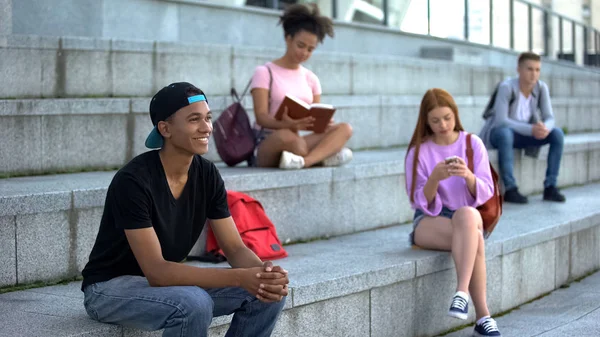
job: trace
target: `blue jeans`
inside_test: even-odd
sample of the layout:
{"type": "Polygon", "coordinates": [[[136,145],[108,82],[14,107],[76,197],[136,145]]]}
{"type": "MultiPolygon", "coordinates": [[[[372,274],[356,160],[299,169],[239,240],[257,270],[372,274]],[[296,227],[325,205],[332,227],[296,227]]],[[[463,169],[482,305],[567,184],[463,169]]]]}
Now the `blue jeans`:
{"type": "Polygon", "coordinates": [[[539,140],[533,137],[525,136],[519,134],[507,127],[499,127],[492,130],[490,139],[492,146],[498,150],[498,156],[500,175],[504,183],[505,190],[509,190],[513,188],[517,187],[513,173],[514,159],[514,149],[523,149],[532,146],[540,146],[548,144],[550,145],[547,161],[547,167],[544,184],[545,188],[556,186],[563,151],[564,135],[560,128],[553,128],[546,138],[539,140]]]}
{"type": "Polygon", "coordinates": [[[202,337],[206,336],[213,317],[235,313],[226,336],[248,336],[257,337],[270,336],[278,317],[284,306],[285,298],[281,302],[271,303],[261,302],[242,288],[226,288],[204,289],[194,286],[150,287],[146,278],[138,276],[122,276],[107,281],[89,285],[84,290],[84,305],[88,314],[92,319],[105,323],[117,324],[148,331],[164,329],[163,337],[185,336],[202,337]]]}

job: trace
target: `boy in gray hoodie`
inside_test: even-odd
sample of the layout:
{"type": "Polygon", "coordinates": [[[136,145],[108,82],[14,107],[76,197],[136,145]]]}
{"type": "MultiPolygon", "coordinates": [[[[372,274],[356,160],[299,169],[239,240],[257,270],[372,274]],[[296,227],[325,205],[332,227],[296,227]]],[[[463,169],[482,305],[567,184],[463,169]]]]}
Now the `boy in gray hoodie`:
{"type": "Polygon", "coordinates": [[[556,186],[563,151],[564,135],[561,129],[553,126],[555,125],[548,87],[543,81],[539,80],[541,65],[541,59],[539,55],[529,52],[520,54],[518,61],[518,77],[505,80],[499,84],[495,97],[484,114],[486,121],[481,132],[480,137],[488,148],[494,148],[498,150],[499,169],[505,188],[504,201],[522,204],[528,203],[528,198],[519,192],[513,173],[514,159],[514,149],[525,149],[525,154],[534,158],[538,158],[540,146],[550,144],[544,187],[543,199],[549,201],[564,202],[566,199],[556,186]]]}

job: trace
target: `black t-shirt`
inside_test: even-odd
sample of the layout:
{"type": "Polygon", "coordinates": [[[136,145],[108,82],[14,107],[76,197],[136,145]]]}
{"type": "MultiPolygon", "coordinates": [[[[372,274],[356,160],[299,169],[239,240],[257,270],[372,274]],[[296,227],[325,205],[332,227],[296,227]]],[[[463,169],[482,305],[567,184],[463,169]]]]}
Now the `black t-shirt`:
{"type": "Polygon", "coordinates": [[[98,234],[88,262],[83,271],[83,279],[82,290],[87,285],[108,280],[123,275],[144,275],[129,245],[124,230],[153,227],[159,240],[164,260],[179,262],[185,259],[198,238],[207,219],[222,219],[230,216],[224,183],[216,167],[209,161],[199,156],[195,156],[189,168],[188,179],[179,198],[174,199],[168,184],[158,151],[150,151],[136,157],[116,173],[108,189],[102,218],[98,234]]]}

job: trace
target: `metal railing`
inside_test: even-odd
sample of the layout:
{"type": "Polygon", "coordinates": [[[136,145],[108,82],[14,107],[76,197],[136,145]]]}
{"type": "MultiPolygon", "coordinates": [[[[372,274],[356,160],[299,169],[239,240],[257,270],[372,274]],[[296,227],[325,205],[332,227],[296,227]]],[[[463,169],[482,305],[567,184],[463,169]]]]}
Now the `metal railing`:
{"type": "MultiPolygon", "coordinates": [[[[466,41],[519,51],[533,51],[551,59],[557,59],[570,61],[580,65],[600,67],[600,30],[557,13],[548,8],[522,0],[441,0],[449,3],[462,5],[462,22],[455,22],[461,19],[460,15],[456,16],[448,15],[441,19],[436,20],[432,14],[440,3],[433,0],[422,0],[426,5],[426,28],[418,29],[403,29],[396,21],[396,26],[390,24],[390,17],[396,13],[390,10],[390,0],[362,0],[367,6],[371,6],[384,14],[371,17],[363,23],[379,24],[409,32],[432,36],[445,37],[434,31],[433,26],[441,23],[446,27],[453,24],[462,26],[462,36],[453,36],[466,41]],[[487,1],[487,25],[476,25],[472,22],[474,14],[471,8],[475,5],[480,6],[487,1]],[[498,18],[502,13],[506,13],[508,23],[498,18]],[[478,36],[474,36],[474,25],[480,29],[478,36]],[[526,35],[521,31],[526,20],[526,35]],[[488,35],[485,41],[481,35],[488,35]],[[488,34],[480,33],[486,29],[488,34]]],[[[246,2],[269,8],[282,9],[286,4],[297,2],[292,0],[265,0],[246,2]]],[[[335,19],[343,19],[339,12],[341,0],[331,0],[331,8],[321,8],[335,19]]],[[[484,16],[480,11],[477,16],[482,20],[484,16]]],[[[436,30],[445,31],[444,27],[436,30]]],[[[405,7],[411,1],[405,2],[405,7]]],[[[362,21],[358,19],[349,21],[362,21]]]]}

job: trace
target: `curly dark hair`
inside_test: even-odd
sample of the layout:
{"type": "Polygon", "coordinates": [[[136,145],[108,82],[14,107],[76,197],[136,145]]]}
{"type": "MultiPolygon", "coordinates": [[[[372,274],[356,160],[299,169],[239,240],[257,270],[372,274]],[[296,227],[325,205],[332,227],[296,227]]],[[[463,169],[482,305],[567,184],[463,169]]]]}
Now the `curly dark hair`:
{"type": "Polygon", "coordinates": [[[324,41],[325,35],[332,37],[334,36],[333,23],[331,19],[325,16],[322,16],[318,7],[314,2],[309,4],[294,4],[287,7],[280,19],[279,23],[282,24],[286,36],[294,37],[299,32],[303,30],[315,34],[320,42],[324,41]]]}

